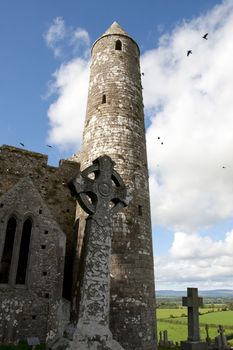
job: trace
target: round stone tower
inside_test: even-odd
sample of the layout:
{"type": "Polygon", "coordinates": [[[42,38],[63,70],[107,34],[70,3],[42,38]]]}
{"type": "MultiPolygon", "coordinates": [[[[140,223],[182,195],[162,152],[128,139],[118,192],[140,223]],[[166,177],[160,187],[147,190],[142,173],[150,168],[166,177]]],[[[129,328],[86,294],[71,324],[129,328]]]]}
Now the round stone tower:
{"type": "MultiPolygon", "coordinates": [[[[151,225],[147,161],[144,120],[141,79],[139,60],[139,48],[137,44],[115,21],[111,26],[93,45],[86,118],[84,130],[82,151],[79,157],[82,170],[90,165],[94,159],[105,154],[110,156],[116,163],[115,169],[122,177],[127,187],[132,190],[133,198],[129,206],[114,217],[113,224],[112,255],[110,327],[115,339],[122,345],[125,350],[151,350],[156,348],[155,341],[156,324],[155,317],[155,296],[151,225]]],[[[78,208],[80,221],[79,230],[79,245],[81,245],[84,224],[83,215],[78,208]]]]}

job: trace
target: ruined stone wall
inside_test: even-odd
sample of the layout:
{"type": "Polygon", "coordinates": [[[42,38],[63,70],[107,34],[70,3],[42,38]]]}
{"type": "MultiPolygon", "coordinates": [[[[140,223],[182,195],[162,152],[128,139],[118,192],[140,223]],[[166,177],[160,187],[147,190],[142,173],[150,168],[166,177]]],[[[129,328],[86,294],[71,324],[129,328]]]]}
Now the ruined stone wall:
{"type": "MultiPolygon", "coordinates": [[[[125,350],[150,350],[155,349],[155,298],[150,209],[147,161],[141,80],[139,61],[139,50],[137,44],[127,35],[117,34],[117,29],[115,34],[103,35],[93,46],[88,99],[81,160],[81,169],[86,168],[93,160],[102,155],[107,154],[115,161],[116,165],[115,169],[122,177],[127,187],[133,190],[133,199],[129,206],[116,216],[113,223],[111,291],[110,327],[116,340],[118,340],[125,350]],[[115,50],[116,40],[121,40],[121,50],[115,50]]],[[[77,214],[80,220],[79,242],[82,242],[84,222],[83,214],[78,207],[77,214]]]]}
{"type": "MultiPolygon", "coordinates": [[[[69,322],[69,303],[62,300],[65,253],[70,259],[70,266],[68,261],[68,270],[72,269],[73,239],[73,226],[75,219],[75,202],[71,196],[67,185],[77,172],[79,168],[79,164],[63,160],[58,168],[47,166],[47,156],[37,153],[27,151],[8,146],[1,146],[0,151],[0,259],[2,259],[3,249],[8,221],[13,215],[17,223],[8,282],[0,284],[0,342],[5,343],[15,341],[23,337],[38,336],[41,342],[45,341],[47,336],[51,338],[57,333],[61,333],[65,323],[69,322]],[[28,257],[26,278],[24,283],[17,282],[17,269],[19,262],[19,256],[23,225],[28,217],[32,222],[32,226],[28,257]]],[[[70,272],[67,283],[71,283],[70,279],[72,275],[70,272]]]]}
{"type": "Polygon", "coordinates": [[[71,161],[65,160],[60,161],[59,167],[55,167],[47,165],[48,156],[46,155],[17,148],[10,146],[4,145],[0,147],[0,195],[6,192],[19,181],[19,179],[26,176],[30,177],[36,187],[50,209],[52,214],[65,233],[69,241],[70,229],[73,225],[75,216],[75,200],[71,197],[68,183],[77,173],[79,169],[79,164],[71,161]]]}

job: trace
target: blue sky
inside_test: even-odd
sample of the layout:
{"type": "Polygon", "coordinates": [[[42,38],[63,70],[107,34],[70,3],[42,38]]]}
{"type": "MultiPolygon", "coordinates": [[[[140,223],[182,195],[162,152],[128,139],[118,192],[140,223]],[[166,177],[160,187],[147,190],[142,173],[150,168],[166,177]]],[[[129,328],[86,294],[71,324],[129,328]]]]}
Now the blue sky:
{"type": "Polygon", "coordinates": [[[168,31],[178,22],[186,18],[191,18],[206,9],[219,2],[197,0],[193,1],[175,0],[147,1],[147,6],[141,1],[128,2],[121,0],[116,2],[110,1],[71,1],[67,2],[60,0],[41,1],[29,0],[1,0],[0,5],[0,30],[1,56],[0,75],[1,79],[0,88],[0,106],[1,120],[5,126],[0,130],[1,142],[18,146],[20,141],[25,143],[26,147],[41,152],[48,152],[52,163],[62,157],[62,153],[53,150],[49,150],[45,147],[48,130],[47,110],[50,101],[41,98],[47,94],[47,86],[52,74],[58,67],[61,61],[54,59],[51,51],[46,47],[43,35],[56,17],[62,17],[71,27],[81,27],[87,29],[92,42],[108,28],[115,19],[138,41],[142,51],[153,48],[157,42],[160,34],[158,29],[159,25],[163,30],[168,31]]]}
{"type": "Polygon", "coordinates": [[[217,1],[173,1],[169,0],[153,1],[147,1],[147,7],[140,1],[134,1],[132,7],[132,2],[120,1],[115,2],[111,1],[71,1],[67,2],[60,0],[41,1],[29,0],[1,0],[0,5],[0,29],[1,57],[0,74],[1,78],[0,89],[1,98],[0,105],[1,119],[4,123],[4,129],[0,128],[2,142],[17,145],[21,140],[31,149],[43,152],[48,151],[43,145],[45,144],[48,126],[47,114],[48,102],[40,98],[46,95],[46,87],[51,75],[57,68],[59,64],[45,45],[43,36],[54,18],[61,16],[70,26],[87,28],[92,42],[108,28],[113,21],[117,20],[136,39],[143,51],[154,46],[158,39],[157,25],[163,26],[168,31],[177,21],[191,17],[215,3],[217,1]]]}
{"type": "Polygon", "coordinates": [[[231,28],[233,9],[229,1],[181,0],[114,1],[32,0],[1,0],[0,5],[0,41],[1,45],[0,68],[0,143],[18,146],[22,141],[27,149],[48,154],[50,164],[57,164],[58,160],[74,153],[79,148],[85,107],[85,87],[88,81],[89,47],[115,20],[139,43],[141,51],[141,65],[144,72],[144,102],[146,109],[146,118],[150,178],[154,247],[156,257],[156,276],[158,288],[180,289],[192,285],[202,288],[233,288],[232,268],[233,262],[228,251],[233,245],[233,201],[231,180],[233,173],[231,166],[233,139],[231,134],[230,101],[227,97],[231,90],[230,64],[225,58],[231,56],[231,28]],[[56,128],[57,120],[65,117],[68,121],[80,113],[81,117],[74,122],[81,125],[77,131],[77,142],[69,142],[68,137],[56,128]],[[76,109],[64,116],[65,101],[73,101],[76,97],[68,95],[67,89],[77,83],[78,88],[76,109]],[[48,40],[48,32],[60,24],[63,37],[48,40]],[[159,134],[164,140],[164,149],[153,143],[159,134]],[[193,54],[187,62],[186,49],[193,49],[193,54]],[[71,39],[78,31],[80,40],[74,43],[71,39]],[[202,35],[209,31],[209,40],[204,42],[202,35]],[[221,116],[225,129],[219,127],[219,116],[221,116]],[[226,173],[222,172],[222,165],[226,165],[226,173]],[[204,253],[209,245],[211,253],[204,253]],[[48,148],[45,144],[52,144],[54,148],[48,148]],[[218,37],[221,31],[223,41],[218,37]],[[183,267],[190,272],[185,274],[183,267]],[[202,275],[198,281],[197,274],[202,275]],[[72,77],[69,81],[68,72],[72,77]]]}

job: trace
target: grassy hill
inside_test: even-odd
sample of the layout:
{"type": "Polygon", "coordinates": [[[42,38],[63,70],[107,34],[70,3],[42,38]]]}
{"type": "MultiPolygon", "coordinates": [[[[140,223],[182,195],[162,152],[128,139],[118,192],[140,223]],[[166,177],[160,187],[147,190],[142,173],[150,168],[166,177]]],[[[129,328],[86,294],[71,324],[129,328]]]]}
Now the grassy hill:
{"type": "MultiPolygon", "coordinates": [[[[168,334],[169,340],[173,340],[175,342],[179,342],[187,339],[187,308],[181,308],[177,309],[157,309],[157,313],[158,333],[159,335],[159,331],[168,330],[168,334]]],[[[219,325],[223,325],[226,335],[233,334],[233,311],[218,311],[217,307],[213,313],[213,308],[204,308],[199,310],[201,314],[199,318],[200,326],[201,337],[204,341],[206,337],[205,326],[207,323],[209,326],[209,334],[212,340],[218,335],[217,329],[219,325]]],[[[229,342],[233,345],[233,339],[229,342]]]]}

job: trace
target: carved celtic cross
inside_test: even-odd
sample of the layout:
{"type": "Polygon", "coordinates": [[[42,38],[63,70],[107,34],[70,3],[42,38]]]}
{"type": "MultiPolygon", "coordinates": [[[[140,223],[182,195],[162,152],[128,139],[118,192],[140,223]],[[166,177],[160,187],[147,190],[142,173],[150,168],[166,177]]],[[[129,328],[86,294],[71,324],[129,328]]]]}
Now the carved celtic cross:
{"type": "Polygon", "coordinates": [[[91,166],[90,166],[77,176],[73,182],[77,198],[81,207],[94,219],[98,222],[99,225],[103,226],[109,223],[111,214],[118,211],[118,210],[127,205],[126,201],[126,189],[122,179],[118,173],[113,168],[115,164],[110,157],[105,155],[96,159],[91,166]],[[90,174],[94,174],[95,178],[94,179],[90,178],[90,174]]]}
{"type": "Polygon", "coordinates": [[[107,156],[103,156],[96,159],[91,166],[87,168],[74,179],[73,184],[73,189],[80,205],[89,215],[86,222],[85,236],[82,255],[83,257],[83,268],[80,292],[80,300],[78,314],[78,322],[76,336],[81,340],[88,340],[98,338],[104,338],[107,340],[111,338],[111,333],[109,329],[109,309],[110,287],[111,247],[111,238],[112,234],[111,219],[112,214],[116,212],[128,204],[129,198],[127,194],[126,188],[120,175],[113,169],[115,163],[107,156]]]}

